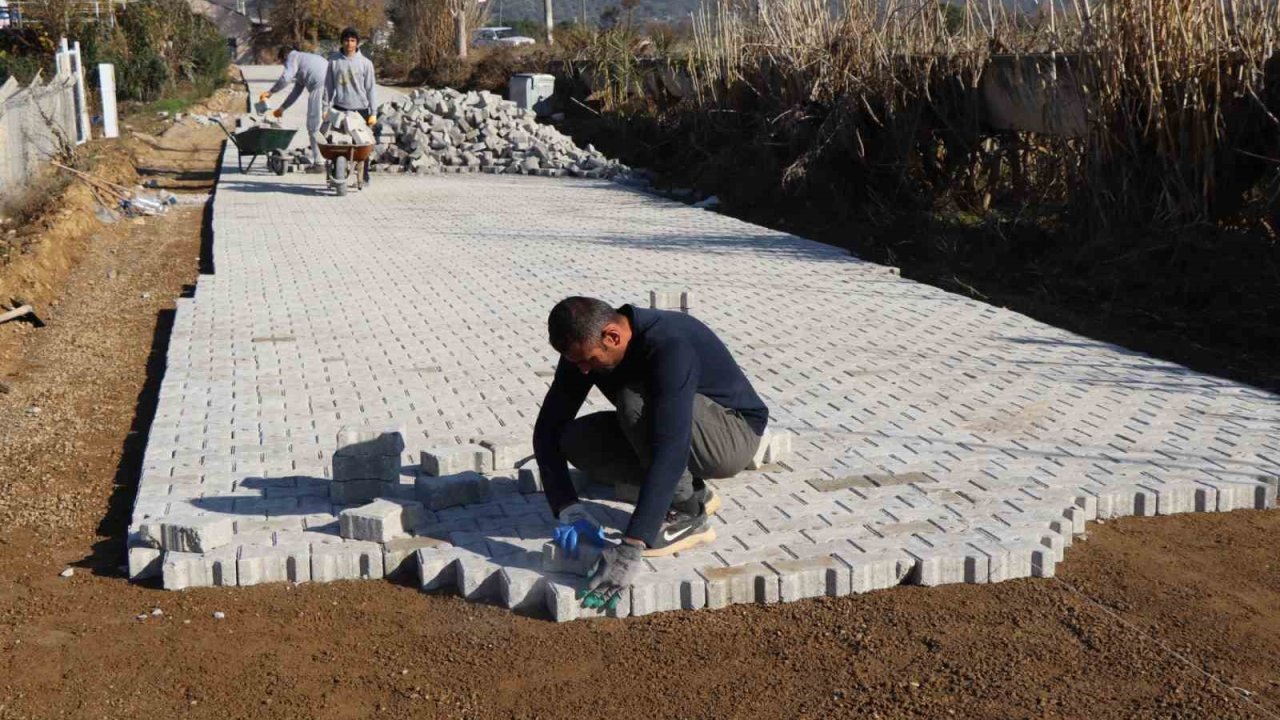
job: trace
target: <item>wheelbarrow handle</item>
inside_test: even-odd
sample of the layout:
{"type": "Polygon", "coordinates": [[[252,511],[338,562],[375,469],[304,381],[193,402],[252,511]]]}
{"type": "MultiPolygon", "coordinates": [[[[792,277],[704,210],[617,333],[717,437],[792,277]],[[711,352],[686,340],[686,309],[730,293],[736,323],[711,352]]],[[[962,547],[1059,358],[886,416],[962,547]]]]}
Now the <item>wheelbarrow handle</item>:
{"type": "Polygon", "coordinates": [[[239,152],[240,147],[235,137],[223,124],[219,118],[211,118],[223,131],[237,149],[239,152]]]}

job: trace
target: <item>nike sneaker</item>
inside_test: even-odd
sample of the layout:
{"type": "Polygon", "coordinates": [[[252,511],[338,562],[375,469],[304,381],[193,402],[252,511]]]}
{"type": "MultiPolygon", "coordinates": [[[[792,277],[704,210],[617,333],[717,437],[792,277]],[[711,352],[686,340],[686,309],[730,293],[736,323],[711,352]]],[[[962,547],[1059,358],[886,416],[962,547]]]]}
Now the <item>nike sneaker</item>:
{"type": "MultiPolygon", "coordinates": [[[[682,510],[692,513],[697,512],[697,507],[701,507],[703,513],[709,516],[717,513],[722,506],[722,500],[711,488],[706,486],[695,491],[691,499],[699,505],[687,502],[690,507],[677,507],[673,504],[673,510],[682,510]]],[[[636,505],[639,495],[640,486],[619,484],[614,486],[614,500],[636,505]]]]}
{"type": "Polygon", "coordinates": [[[645,549],[642,554],[647,557],[664,556],[688,550],[694,547],[714,541],[716,537],[715,531],[711,526],[705,513],[693,514],[672,510],[668,513],[656,536],[654,545],[645,549]]]}

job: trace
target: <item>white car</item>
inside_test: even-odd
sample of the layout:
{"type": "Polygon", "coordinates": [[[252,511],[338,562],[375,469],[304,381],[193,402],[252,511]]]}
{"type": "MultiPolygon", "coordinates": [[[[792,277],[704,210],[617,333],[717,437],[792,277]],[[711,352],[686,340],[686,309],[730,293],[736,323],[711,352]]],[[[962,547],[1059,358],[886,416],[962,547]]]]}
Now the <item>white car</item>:
{"type": "Polygon", "coordinates": [[[11,13],[7,0],[0,0],[0,29],[6,28],[10,27],[12,22],[11,13]]]}
{"type": "Polygon", "coordinates": [[[471,44],[475,47],[500,46],[514,47],[535,44],[535,39],[525,36],[511,35],[512,27],[486,27],[475,30],[471,44]]]}

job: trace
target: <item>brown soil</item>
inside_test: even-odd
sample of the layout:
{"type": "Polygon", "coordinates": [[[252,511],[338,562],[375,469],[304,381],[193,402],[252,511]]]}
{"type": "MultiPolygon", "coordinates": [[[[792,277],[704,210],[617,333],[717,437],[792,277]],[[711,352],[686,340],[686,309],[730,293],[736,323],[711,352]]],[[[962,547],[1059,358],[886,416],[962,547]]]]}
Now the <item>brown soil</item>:
{"type": "MultiPolygon", "coordinates": [[[[138,119],[129,143],[138,174],[148,181],[150,186],[174,190],[207,190],[212,188],[216,177],[215,170],[227,135],[215,125],[203,125],[188,117],[175,121],[166,121],[155,118],[138,119]]],[[[240,84],[219,90],[209,99],[192,108],[190,112],[205,115],[222,112],[231,116],[244,112],[246,96],[240,84]]],[[[234,128],[229,119],[225,122],[229,130],[234,128]]]]}
{"type": "Polygon", "coordinates": [[[1280,512],[1249,512],[1113,522],[1091,526],[1091,539],[1070,549],[1058,580],[1023,580],[993,586],[907,587],[857,597],[560,625],[383,581],[170,592],[128,583],[122,575],[123,537],[163,363],[173,303],[196,278],[204,218],[199,208],[181,208],[166,216],[107,227],[77,256],[47,327],[0,325],[0,345],[12,349],[0,392],[0,702],[0,718],[59,717],[362,718],[378,714],[390,717],[656,717],[1275,718],[1280,704],[1280,576],[1273,540],[1280,531],[1280,512]]]}

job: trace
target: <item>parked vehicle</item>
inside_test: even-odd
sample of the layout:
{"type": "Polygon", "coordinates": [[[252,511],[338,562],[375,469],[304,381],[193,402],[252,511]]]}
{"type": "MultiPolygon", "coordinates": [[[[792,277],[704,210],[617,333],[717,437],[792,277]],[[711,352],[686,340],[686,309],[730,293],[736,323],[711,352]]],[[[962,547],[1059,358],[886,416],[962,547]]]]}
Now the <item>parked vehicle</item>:
{"type": "Polygon", "coordinates": [[[0,0],[0,29],[11,27],[12,22],[11,13],[7,0],[0,0]]]}
{"type": "Polygon", "coordinates": [[[535,44],[535,39],[530,37],[511,34],[513,28],[507,27],[483,27],[475,30],[472,41],[472,47],[501,46],[515,47],[535,44]]]}

